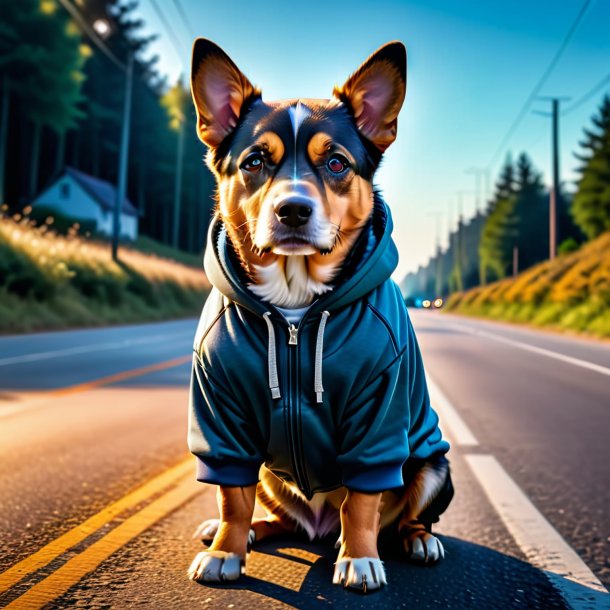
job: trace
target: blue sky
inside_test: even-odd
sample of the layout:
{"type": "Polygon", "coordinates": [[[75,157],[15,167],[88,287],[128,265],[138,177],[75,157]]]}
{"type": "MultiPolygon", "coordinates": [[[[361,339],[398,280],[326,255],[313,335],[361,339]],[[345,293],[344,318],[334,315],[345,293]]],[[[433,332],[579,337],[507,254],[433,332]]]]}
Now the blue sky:
{"type": "MultiPolygon", "coordinates": [[[[449,222],[456,221],[458,191],[462,191],[465,216],[474,213],[474,177],[465,172],[470,166],[486,167],[529,94],[549,64],[585,0],[487,1],[450,0],[410,1],[327,1],[277,2],[178,0],[188,18],[188,29],[177,13],[175,0],[156,0],[179,40],[175,49],[150,0],[140,0],[140,11],[149,31],[161,34],[149,51],[160,56],[159,69],[173,80],[189,73],[190,49],[194,35],[210,38],[224,48],[247,76],[263,90],[263,97],[269,100],[296,97],[328,97],[335,83],[341,84],[375,48],[393,39],[401,39],[408,48],[408,84],[406,101],[398,121],[398,139],[388,150],[376,180],[393,212],[395,224],[394,237],[401,253],[397,279],[426,261],[435,250],[436,214],[441,213],[441,235],[445,241],[449,222]]],[[[593,0],[564,55],[540,94],[566,96],[576,101],[610,72],[610,0],[593,0]]],[[[548,184],[550,173],[550,120],[532,113],[532,109],[548,110],[549,102],[535,102],[492,168],[492,185],[506,152],[528,151],[548,184]]],[[[578,163],[573,154],[602,97],[603,90],[561,120],[561,177],[566,181],[574,180],[578,163]]]]}

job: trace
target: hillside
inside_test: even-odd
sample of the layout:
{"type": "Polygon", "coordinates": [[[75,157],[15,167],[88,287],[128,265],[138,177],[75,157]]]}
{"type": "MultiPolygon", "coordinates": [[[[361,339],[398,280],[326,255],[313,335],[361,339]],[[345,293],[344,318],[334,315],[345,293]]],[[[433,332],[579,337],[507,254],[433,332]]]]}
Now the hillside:
{"type": "MultiPolygon", "coordinates": [[[[201,263],[197,268],[150,252],[145,253],[131,248],[121,247],[119,264],[112,261],[109,244],[85,239],[72,231],[66,236],[57,235],[46,225],[36,227],[28,218],[0,216],[0,332],[8,333],[47,329],[159,320],[198,314],[209,288],[201,263]]],[[[146,242],[146,249],[154,250],[154,242],[146,242]]],[[[171,250],[164,248],[163,256],[171,255],[171,250]]],[[[196,262],[198,257],[191,257],[190,261],[196,262]]]]}
{"type": "Polygon", "coordinates": [[[505,279],[485,286],[454,294],[447,301],[446,310],[462,314],[507,321],[525,323],[543,327],[580,332],[600,337],[610,337],[610,231],[582,246],[579,250],[531,267],[514,278],[505,279]]]}

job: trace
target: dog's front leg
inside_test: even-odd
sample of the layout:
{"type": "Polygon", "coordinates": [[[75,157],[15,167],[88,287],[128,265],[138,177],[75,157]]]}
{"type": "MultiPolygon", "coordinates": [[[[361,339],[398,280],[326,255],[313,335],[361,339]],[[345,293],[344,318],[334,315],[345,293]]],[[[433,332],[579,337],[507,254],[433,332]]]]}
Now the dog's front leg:
{"type": "Polygon", "coordinates": [[[378,555],[377,542],[380,520],[380,509],[381,493],[370,494],[349,490],[341,507],[341,546],[335,568],[333,583],[365,592],[378,589],[387,583],[384,569],[378,555]]]}
{"type": "Polygon", "coordinates": [[[219,487],[219,497],[220,523],[212,544],[208,549],[197,554],[189,569],[188,574],[191,579],[200,582],[218,582],[232,580],[236,580],[244,570],[249,536],[256,495],[256,484],[246,487],[219,487]]]}

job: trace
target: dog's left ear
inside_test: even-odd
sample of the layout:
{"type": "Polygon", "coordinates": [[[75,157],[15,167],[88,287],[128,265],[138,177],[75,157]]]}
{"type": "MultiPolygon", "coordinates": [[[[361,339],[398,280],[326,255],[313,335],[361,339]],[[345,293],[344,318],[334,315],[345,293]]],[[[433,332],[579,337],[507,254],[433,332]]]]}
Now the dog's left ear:
{"type": "Polygon", "coordinates": [[[239,69],[226,53],[217,45],[208,39],[198,38],[193,45],[191,73],[191,90],[197,113],[197,135],[207,145],[213,148],[218,146],[234,129],[247,102],[255,97],[260,97],[260,92],[239,69]]]}
{"type": "Polygon", "coordinates": [[[343,86],[334,88],[333,94],[350,107],[359,130],[366,138],[372,142],[383,152],[396,138],[398,115],[404,101],[406,90],[406,48],[400,41],[393,41],[381,47],[366,60],[355,73],[351,75],[343,86]]]}

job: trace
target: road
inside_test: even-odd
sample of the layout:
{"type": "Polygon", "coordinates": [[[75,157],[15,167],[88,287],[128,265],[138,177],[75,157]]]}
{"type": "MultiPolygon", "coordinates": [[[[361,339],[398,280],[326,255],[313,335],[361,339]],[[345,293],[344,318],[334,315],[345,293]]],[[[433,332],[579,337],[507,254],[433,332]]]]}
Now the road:
{"type": "Polygon", "coordinates": [[[0,607],[17,608],[325,608],[610,608],[610,597],[600,583],[610,587],[610,349],[609,345],[427,311],[411,311],[423,354],[433,403],[440,413],[442,428],[452,442],[451,461],[457,497],[436,527],[448,553],[444,562],[431,569],[408,565],[391,556],[385,558],[390,586],[365,598],[330,585],[334,552],[330,543],[309,543],[294,538],[261,544],[250,556],[247,576],[237,584],[212,588],[187,581],[185,571],[200,546],[190,535],[199,520],[216,514],[214,489],[194,482],[194,464],[186,451],[186,413],[191,345],[196,320],[0,338],[0,607]]]}

